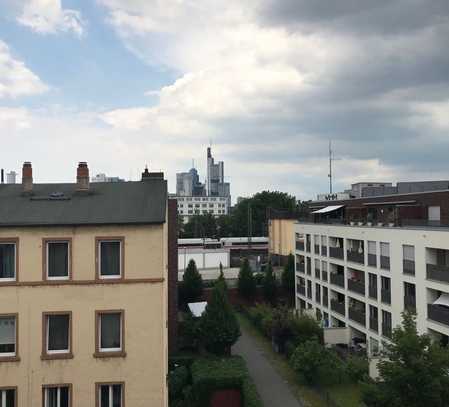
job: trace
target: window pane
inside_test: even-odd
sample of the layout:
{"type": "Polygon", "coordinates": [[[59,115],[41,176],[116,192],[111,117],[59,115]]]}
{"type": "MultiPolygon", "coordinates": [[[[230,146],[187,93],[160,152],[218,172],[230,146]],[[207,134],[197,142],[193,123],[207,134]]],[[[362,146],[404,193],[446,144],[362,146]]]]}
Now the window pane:
{"type": "Polygon", "coordinates": [[[15,407],[15,390],[13,389],[9,390],[6,390],[6,407],[15,407]]]}
{"type": "Polygon", "coordinates": [[[109,404],[109,386],[105,385],[100,387],[100,407],[110,407],[109,404]]]}
{"type": "Polygon", "coordinates": [[[120,333],[121,329],[121,315],[117,313],[118,314],[103,314],[100,316],[101,334],[101,343],[100,345],[102,349],[109,349],[114,348],[116,349],[121,348],[121,337],[120,333]]]}
{"type": "Polygon", "coordinates": [[[15,317],[0,317],[0,353],[15,353],[15,340],[16,330],[15,321],[15,317]]]}
{"type": "Polygon", "coordinates": [[[382,256],[389,257],[389,243],[380,242],[380,248],[381,254],[382,256]]]}
{"type": "Polygon", "coordinates": [[[68,242],[53,242],[48,244],[48,277],[64,277],[68,276],[68,242]]]}
{"type": "Polygon", "coordinates": [[[48,351],[61,350],[69,350],[69,315],[49,315],[48,318],[48,351]]]}
{"type": "Polygon", "coordinates": [[[69,407],[69,388],[67,387],[63,387],[61,388],[60,389],[60,403],[59,407],[69,407]]]}
{"type": "Polygon", "coordinates": [[[113,385],[113,407],[121,407],[122,395],[122,386],[120,385],[113,385]]]}
{"type": "Polygon", "coordinates": [[[57,388],[47,388],[46,391],[46,407],[58,407],[57,404],[57,388]]]}
{"type": "Polygon", "coordinates": [[[121,242],[100,242],[101,248],[101,275],[106,276],[116,276],[120,275],[120,250],[121,242]]]}
{"type": "Polygon", "coordinates": [[[374,254],[375,256],[376,252],[376,242],[370,241],[368,241],[368,253],[370,254],[374,254]]]}
{"type": "Polygon", "coordinates": [[[0,244],[0,278],[15,278],[15,244],[0,244]]]}
{"type": "Polygon", "coordinates": [[[403,245],[403,257],[405,260],[414,261],[414,246],[408,245],[403,245]]]}

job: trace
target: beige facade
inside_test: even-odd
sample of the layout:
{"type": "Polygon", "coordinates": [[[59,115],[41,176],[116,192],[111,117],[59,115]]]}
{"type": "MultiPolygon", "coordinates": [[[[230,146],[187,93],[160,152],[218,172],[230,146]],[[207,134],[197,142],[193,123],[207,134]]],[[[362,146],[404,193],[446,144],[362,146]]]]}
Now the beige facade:
{"type": "Polygon", "coordinates": [[[167,388],[166,384],[167,362],[167,223],[156,225],[129,226],[26,227],[16,228],[0,228],[0,241],[16,241],[16,281],[0,283],[0,314],[17,314],[16,360],[0,360],[0,387],[17,387],[17,406],[42,406],[42,389],[44,385],[71,384],[72,407],[96,406],[95,383],[124,383],[124,406],[129,407],[167,406],[167,388]],[[71,353],[65,357],[47,360],[41,359],[44,337],[43,314],[49,312],[69,312],[71,316],[71,353]],[[119,310],[123,312],[122,352],[112,357],[96,357],[97,328],[96,311],[119,310]],[[67,239],[70,243],[70,280],[58,281],[45,281],[45,239],[67,239]],[[122,242],[122,277],[118,279],[99,280],[96,276],[98,257],[98,238],[119,238],[122,242]]]}
{"type": "Polygon", "coordinates": [[[287,256],[295,252],[294,228],[295,220],[293,219],[269,219],[269,253],[272,254],[282,256],[287,256]]]}

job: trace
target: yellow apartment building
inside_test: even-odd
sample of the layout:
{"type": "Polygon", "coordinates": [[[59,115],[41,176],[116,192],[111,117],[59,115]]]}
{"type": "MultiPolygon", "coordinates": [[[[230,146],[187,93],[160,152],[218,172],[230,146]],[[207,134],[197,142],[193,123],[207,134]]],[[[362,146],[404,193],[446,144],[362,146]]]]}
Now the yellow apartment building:
{"type": "Polygon", "coordinates": [[[22,184],[0,184],[0,407],[154,407],[167,405],[168,299],[168,279],[169,247],[167,186],[162,173],[143,172],[142,182],[90,183],[87,163],[80,163],[77,172],[77,182],[70,184],[33,184],[31,163],[24,163],[22,184]]]}

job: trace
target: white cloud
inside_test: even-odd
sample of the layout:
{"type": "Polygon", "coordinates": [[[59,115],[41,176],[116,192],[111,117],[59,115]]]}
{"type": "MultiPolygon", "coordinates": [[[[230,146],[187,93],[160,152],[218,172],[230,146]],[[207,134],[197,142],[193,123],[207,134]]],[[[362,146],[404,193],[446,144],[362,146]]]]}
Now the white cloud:
{"type": "Polygon", "coordinates": [[[23,62],[16,59],[12,56],[9,47],[5,43],[0,40],[0,98],[16,98],[22,96],[33,95],[42,93],[48,90],[48,87],[41,81],[39,77],[30,70],[26,66],[23,62]]]}
{"type": "Polygon", "coordinates": [[[21,24],[28,27],[37,33],[44,34],[55,33],[59,31],[64,32],[71,32],[80,37],[84,34],[86,24],[79,11],[71,9],[65,9],[62,7],[61,0],[28,0],[25,4],[21,15],[16,20],[21,24]]]}
{"type": "Polygon", "coordinates": [[[31,118],[29,113],[27,109],[23,108],[18,108],[0,107],[0,129],[12,131],[17,130],[23,130],[27,129],[31,127],[31,118]]]}

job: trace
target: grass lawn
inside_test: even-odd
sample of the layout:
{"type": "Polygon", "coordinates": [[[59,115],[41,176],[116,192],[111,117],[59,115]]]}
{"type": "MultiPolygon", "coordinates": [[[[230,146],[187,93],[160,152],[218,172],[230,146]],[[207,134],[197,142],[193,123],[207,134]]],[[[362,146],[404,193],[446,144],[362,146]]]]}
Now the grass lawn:
{"type": "MultiPolygon", "coordinates": [[[[296,398],[308,407],[327,407],[327,403],[323,399],[323,397],[317,394],[317,391],[303,383],[290,366],[286,358],[282,355],[278,354],[272,350],[271,342],[260,333],[244,315],[237,313],[237,317],[242,328],[255,339],[265,352],[265,355],[282,377],[288,384],[296,398]]],[[[360,407],[360,388],[355,384],[343,384],[331,386],[326,389],[334,400],[339,403],[342,407],[360,407]]]]}

